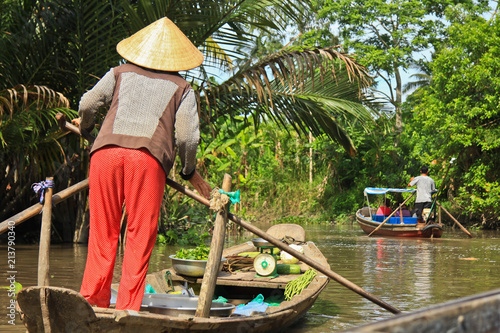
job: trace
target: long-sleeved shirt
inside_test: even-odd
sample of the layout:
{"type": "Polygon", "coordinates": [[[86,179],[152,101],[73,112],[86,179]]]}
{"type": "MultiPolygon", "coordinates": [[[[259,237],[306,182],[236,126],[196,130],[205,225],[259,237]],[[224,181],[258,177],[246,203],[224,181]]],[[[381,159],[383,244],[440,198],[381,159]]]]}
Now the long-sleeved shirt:
{"type": "Polygon", "coordinates": [[[428,176],[422,175],[414,178],[408,185],[411,186],[417,185],[417,196],[415,202],[417,203],[428,202],[432,202],[432,194],[436,189],[434,180],[428,176]]]}
{"type": "Polygon", "coordinates": [[[199,121],[196,98],[193,90],[189,83],[176,73],[148,70],[132,64],[126,64],[113,68],[89,91],[82,96],[79,107],[80,127],[85,130],[90,130],[94,127],[96,113],[101,107],[110,106],[90,154],[108,144],[133,149],[146,148],[161,164],[167,176],[174,162],[176,146],[183,166],[182,173],[188,175],[194,171],[196,164],[196,152],[200,137],[199,128],[199,121]]]}

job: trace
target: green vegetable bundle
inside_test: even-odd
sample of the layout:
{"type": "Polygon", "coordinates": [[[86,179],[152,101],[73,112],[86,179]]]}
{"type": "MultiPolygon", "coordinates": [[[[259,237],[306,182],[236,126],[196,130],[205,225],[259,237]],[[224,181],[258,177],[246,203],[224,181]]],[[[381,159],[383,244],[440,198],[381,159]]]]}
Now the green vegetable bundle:
{"type": "Polygon", "coordinates": [[[289,301],[293,296],[298,295],[307,287],[317,274],[316,270],[308,269],[304,274],[297,278],[287,283],[284,294],[286,300],[289,301]]]}
{"type": "Polygon", "coordinates": [[[197,260],[207,260],[208,258],[209,253],[210,249],[207,245],[201,245],[193,249],[186,249],[182,248],[176,252],[176,258],[180,259],[197,260]]]}

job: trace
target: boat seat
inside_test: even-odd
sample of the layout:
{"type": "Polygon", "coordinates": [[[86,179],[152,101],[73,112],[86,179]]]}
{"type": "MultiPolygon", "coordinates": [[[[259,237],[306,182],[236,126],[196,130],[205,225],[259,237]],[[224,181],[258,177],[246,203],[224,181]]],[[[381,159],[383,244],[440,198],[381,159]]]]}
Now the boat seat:
{"type": "Polygon", "coordinates": [[[305,232],[301,225],[295,224],[278,224],[270,227],[267,231],[267,233],[276,238],[281,240],[286,236],[292,237],[296,241],[301,242],[305,242],[305,232]]]}
{"type": "Polygon", "coordinates": [[[415,217],[404,217],[403,220],[404,224],[417,224],[417,218],[415,217]]]}

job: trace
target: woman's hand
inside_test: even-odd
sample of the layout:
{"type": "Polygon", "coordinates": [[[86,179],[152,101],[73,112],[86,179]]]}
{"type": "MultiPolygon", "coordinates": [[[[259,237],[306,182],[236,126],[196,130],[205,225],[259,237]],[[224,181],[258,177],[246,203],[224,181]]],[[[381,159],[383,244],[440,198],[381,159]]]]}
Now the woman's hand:
{"type": "Polygon", "coordinates": [[[210,195],[212,190],[211,186],[209,185],[199,173],[197,170],[193,175],[189,180],[189,181],[200,194],[202,196],[206,198],[206,199],[210,199],[210,195]]]}
{"type": "Polygon", "coordinates": [[[80,124],[81,118],[75,118],[71,120],[71,123],[75,125],[75,126],[79,126],[80,124]]]}

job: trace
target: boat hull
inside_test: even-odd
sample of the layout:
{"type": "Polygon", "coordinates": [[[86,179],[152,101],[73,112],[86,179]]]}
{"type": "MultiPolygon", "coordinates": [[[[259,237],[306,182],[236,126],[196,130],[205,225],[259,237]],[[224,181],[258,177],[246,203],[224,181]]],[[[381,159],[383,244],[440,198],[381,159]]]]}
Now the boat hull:
{"type": "MultiPolygon", "coordinates": [[[[50,325],[53,332],[72,331],[77,327],[79,332],[195,332],[253,332],[257,333],[276,332],[291,325],[307,313],[329,281],[326,276],[318,274],[301,294],[295,296],[289,301],[284,301],[278,306],[270,306],[266,312],[248,316],[213,317],[203,318],[187,315],[173,316],[142,311],[119,310],[93,307],[77,292],[69,289],[53,287],[31,287],[23,289],[18,296],[18,303],[23,320],[29,332],[44,332],[46,325],[50,325]]],[[[248,296],[252,298],[261,293],[271,296],[275,294],[282,294],[287,282],[297,277],[284,275],[273,278],[257,278],[255,272],[250,272],[234,274],[223,272],[217,277],[217,286],[248,291],[248,296]]],[[[169,287],[164,275],[169,271],[174,282],[185,282],[199,284],[203,279],[177,275],[173,270],[169,269],[147,275],[146,283],[151,284],[158,292],[166,292],[169,287]]],[[[305,254],[314,258],[317,262],[329,267],[325,258],[312,241],[303,246],[305,254]]],[[[258,251],[250,241],[225,250],[223,255],[226,256],[249,251],[258,251]]]]}
{"type": "Polygon", "coordinates": [[[487,333],[500,332],[500,317],[498,309],[500,308],[500,289],[470,296],[440,304],[410,313],[401,314],[390,318],[345,331],[351,333],[390,332],[421,333],[462,332],[487,333]]]}
{"type": "MultiPolygon", "coordinates": [[[[440,238],[443,233],[442,225],[438,224],[421,225],[416,223],[400,224],[392,224],[386,223],[380,227],[373,235],[379,236],[398,237],[440,238]]],[[[356,212],[356,220],[359,225],[366,234],[370,234],[383,223],[371,219],[368,208],[362,208],[356,212]]]]}

